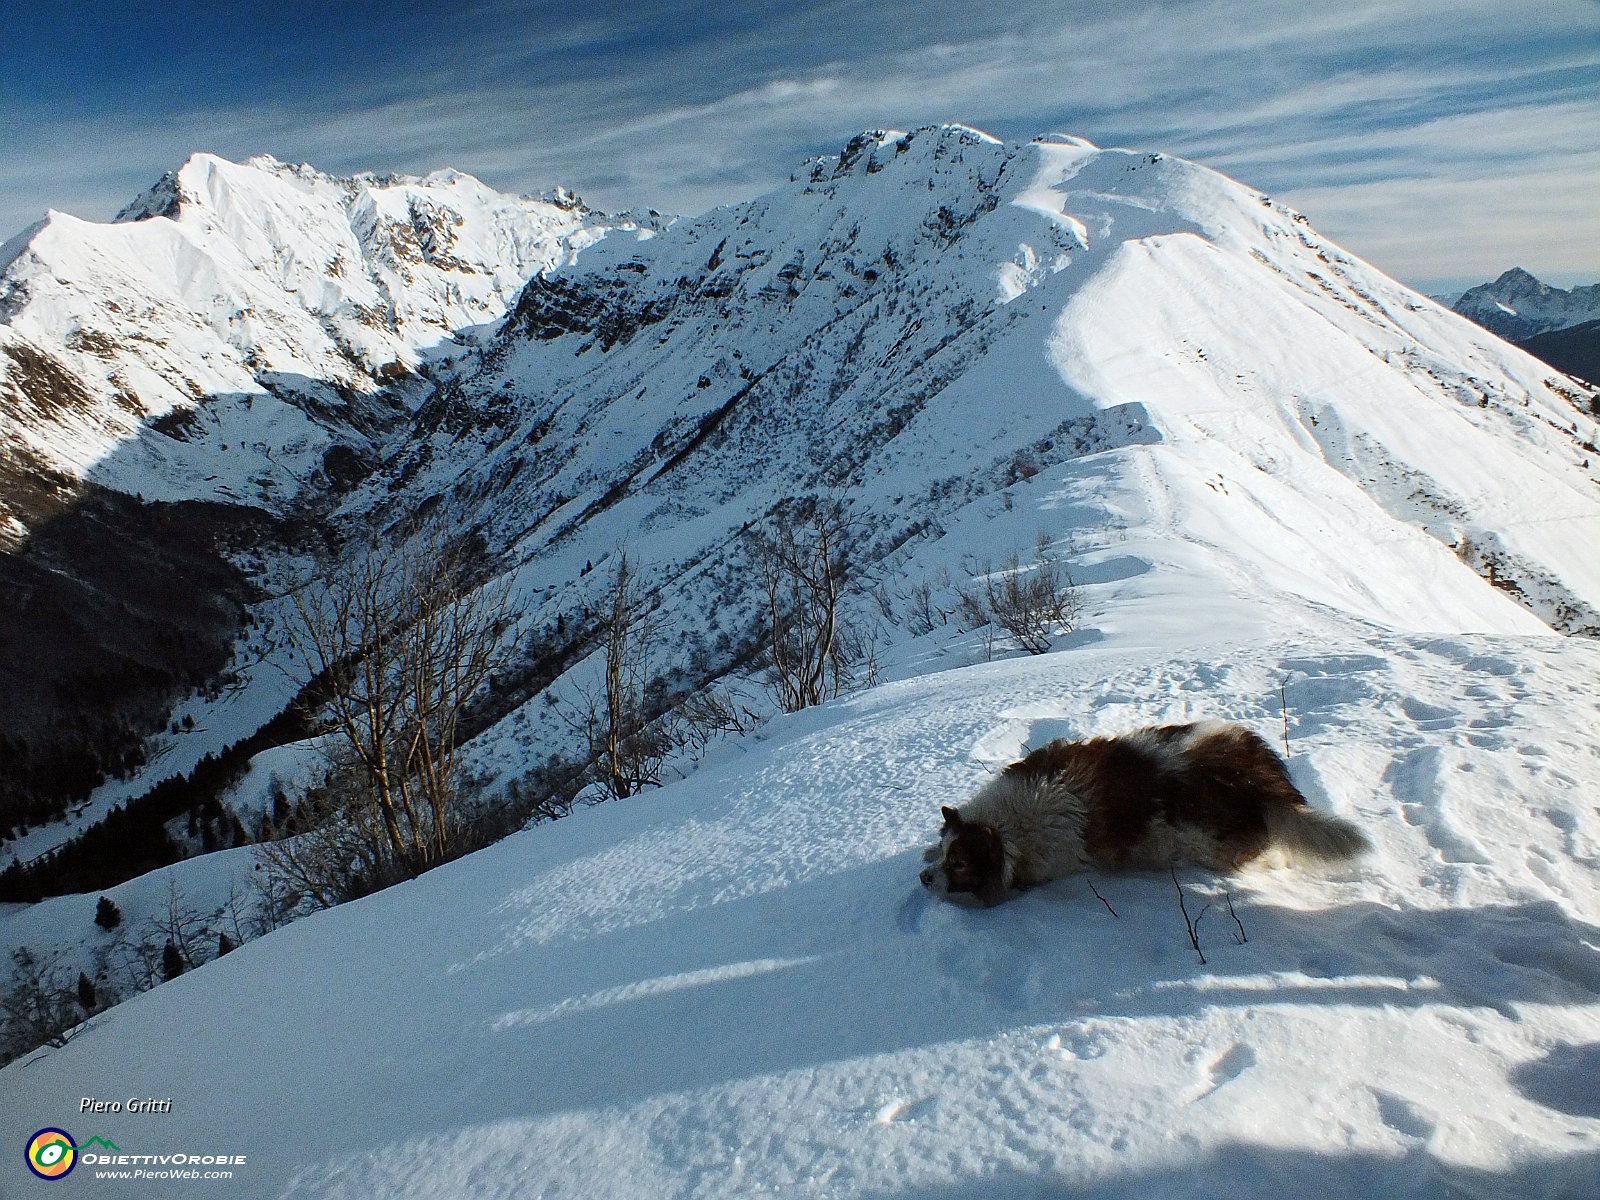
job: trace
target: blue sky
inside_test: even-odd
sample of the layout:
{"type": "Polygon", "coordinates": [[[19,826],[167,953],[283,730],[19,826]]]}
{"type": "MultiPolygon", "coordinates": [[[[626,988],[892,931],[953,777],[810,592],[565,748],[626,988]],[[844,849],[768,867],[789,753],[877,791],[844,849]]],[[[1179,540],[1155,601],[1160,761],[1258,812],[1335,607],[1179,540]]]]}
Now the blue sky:
{"type": "Polygon", "coordinates": [[[506,191],[568,186],[599,207],[646,206],[687,213],[752,196],[783,181],[805,156],[837,150],[856,130],[958,121],[1013,140],[1053,131],[1198,159],[1305,210],[1318,229],[1404,281],[1433,290],[1485,280],[1516,264],[1558,285],[1600,281],[1600,0],[1348,0],[1323,6],[1298,0],[1008,0],[850,0],[552,3],[500,0],[459,3],[37,3],[0,2],[0,241],[52,208],[102,220],[195,150],[241,159],[260,152],[338,172],[461,168],[506,191]]]}

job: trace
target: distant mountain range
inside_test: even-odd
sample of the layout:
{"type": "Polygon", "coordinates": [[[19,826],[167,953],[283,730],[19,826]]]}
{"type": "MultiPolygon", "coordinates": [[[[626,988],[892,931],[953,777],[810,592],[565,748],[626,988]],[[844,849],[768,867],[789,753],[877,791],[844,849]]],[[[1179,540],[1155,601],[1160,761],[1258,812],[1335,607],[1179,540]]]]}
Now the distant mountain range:
{"type": "Polygon", "coordinates": [[[1492,282],[1479,285],[1462,294],[1453,304],[1454,310],[1565,372],[1590,381],[1600,378],[1600,283],[1566,290],[1551,287],[1521,268],[1512,268],[1492,282]]]}

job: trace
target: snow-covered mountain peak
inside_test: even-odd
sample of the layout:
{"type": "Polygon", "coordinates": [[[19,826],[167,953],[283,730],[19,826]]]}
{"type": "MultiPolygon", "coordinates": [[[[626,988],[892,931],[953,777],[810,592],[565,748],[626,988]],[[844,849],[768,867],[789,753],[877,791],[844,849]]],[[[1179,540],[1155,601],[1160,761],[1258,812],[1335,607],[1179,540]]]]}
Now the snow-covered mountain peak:
{"type": "MultiPolygon", "coordinates": [[[[784,496],[848,488],[870,510],[885,496],[923,494],[937,477],[987,489],[1015,456],[1058,457],[1156,443],[1150,459],[1178,527],[1211,547],[1236,578],[1288,579],[1273,565],[1293,545],[1295,590],[1384,625],[1532,629],[1509,603],[1509,579],[1540,616],[1565,628],[1600,628],[1600,568],[1567,553],[1580,529],[1599,535],[1592,412],[1542,365],[1415,295],[1316,233],[1302,215],[1221,174],[1180,158],[1054,137],[1008,146],[956,126],[908,132],[869,130],[764,197],[681,221],[646,243],[610,240],[526,286],[476,376],[456,379],[429,441],[407,449],[356,503],[380,511],[404,510],[439,495],[470,498],[459,519],[563,570],[583,566],[640,529],[667,531],[693,511],[700,530],[731,535],[784,496]],[[1383,568],[1350,571],[1328,539],[1339,528],[1366,528],[1386,550],[1383,568]],[[1540,520],[1527,518],[1529,495],[1544,495],[1540,520]]],[[[674,571],[707,551],[684,549],[674,571]]]]}
{"type": "Polygon", "coordinates": [[[954,156],[959,159],[962,148],[993,147],[1001,160],[1009,153],[1004,143],[983,132],[964,125],[947,124],[920,128],[909,132],[891,129],[865,130],[851,138],[838,153],[819,156],[808,160],[792,175],[790,181],[817,183],[858,173],[874,175],[894,163],[901,172],[925,174],[938,163],[954,156]]]}
{"type": "Polygon", "coordinates": [[[1524,269],[1514,266],[1492,282],[1469,289],[1455,301],[1454,310],[1507,339],[1520,340],[1600,319],[1600,284],[1563,290],[1546,284],[1524,269]]]}
{"type": "Polygon", "coordinates": [[[1529,272],[1520,267],[1513,267],[1504,272],[1491,286],[1501,289],[1538,292],[1550,289],[1529,272]]]}
{"type": "Polygon", "coordinates": [[[1037,136],[1032,140],[1036,143],[1069,146],[1087,150],[1095,150],[1100,148],[1096,144],[1086,137],[1068,132],[1054,131],[1037,136]]]}
{"type": "Polygon", "coordinates": [[[415,375],[431,357],[458,353],[473,329],[496,319],[530,276],[564,263],[611,231],[637,231],[640,220],[595,213],[564,192],[547,199],[503,195],[463,172],[342,178],[261,154],[241,164],[198,152],[104,225],[57,213],[7,246],[0,267],[0,315],[10,330],[78,381],[83,400],[45,413],[19,382],[24,371],[0,354],[0,404],[8,417],[3,440],[72,477],[90,476],[113,489],[166,498],[207,498],[279,508],[319,474],[327,451],[339,444],[370,454],[375,438],[419,394],[415,375]]]}

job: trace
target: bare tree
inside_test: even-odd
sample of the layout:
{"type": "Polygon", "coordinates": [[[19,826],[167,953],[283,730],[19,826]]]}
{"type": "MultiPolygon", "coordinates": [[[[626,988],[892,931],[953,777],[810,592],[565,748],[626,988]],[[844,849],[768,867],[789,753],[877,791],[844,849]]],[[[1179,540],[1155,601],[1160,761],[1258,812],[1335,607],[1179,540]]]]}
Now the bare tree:
{"type": "Polygon", "coordinates": [[[835,698],[849,686],[852,662],[860,641],[846,610],[853,579],[849,554],[850,524],[841,502],[813,497],[778,506],[768,523],[751,534],[752,562],[763,599],[766,639],[776,697],[783,710],[792,712],[835,698]]]}
{"type": "Polygon", "coordinates": [[[265,868],[258,880],[257,908],[268,928],[284,923],[307,908],[329,908],[385,887],[406,876],[406,868],[390,849],[387,827],[369,778],[346,745],[333,754],[325,781],[308,789],[297,803],[281,838],[260,843],[255,851],[258,863],[265,868]]]}
{"type": "Polygon", "coordinates": [[[459,800],[461,721],[468,704],[503,659],[509,590],[502,584],[475,586],[464,551],[435,525],[402,543],[373,542],[334,566],[295,596],[294,648],[315,692],[324,698],[326,713],[376,823],[381,852],[401,875],[415,875],[452,857],[461,816],[459,800]]]}
{"type": "Polygon", "coordinates": [[[205,943],[215,935],[208,916],[185,903],[175,877],[169,876],[167,893],[163,907],[145,921],[144,932],[146,940],[175,946],[186,967],[198,966],[205,961],[205,943]]]}
{"type": "Polygon", "coordinates": [[[56,962],[44,962],[24,946],[12,950],[12,973],[8,984],[0,994],[0,1016],[5,1020],[0,1029],[0,1062],[9,1061],[39,1046],[61,1047],[80,1029],[85,1016],[77,1002],[76,990],[56,962]]]}
{"type": "Polygon", "coordinates": [[[586,716],[592,754],[602,783],[614,798],[623,798],[660,783],[663,763],[671,743],[652,719],[649,702],[660,629],[647,596],[625,551],[620,551],[603,602],[603,695],[588,704],[586,716]]]}

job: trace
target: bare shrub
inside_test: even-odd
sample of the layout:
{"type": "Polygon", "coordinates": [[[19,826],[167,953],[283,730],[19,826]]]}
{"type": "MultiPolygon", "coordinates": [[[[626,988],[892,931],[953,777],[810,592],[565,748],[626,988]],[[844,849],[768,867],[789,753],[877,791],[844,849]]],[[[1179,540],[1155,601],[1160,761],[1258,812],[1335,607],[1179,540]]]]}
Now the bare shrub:
{"type": "Polygon", "coordinates": [[[933,632],[935,628],[947,623],[951,614],[936,602],[934,588],[931,581],[923,579],[911,589],[908,598],[908,612],[906,627],[914,635],[920,636],[933,632]]]}
{"type": "Polygon", "coordinates": [[[704,757],[712,743],[720,738],[740,735],[758,727],[762,721],[762,714],[725,688],[705,687],[682,699],[673,711],[671,733],[675,744],[687,753],[691,760],[698,761],[704,757]]]}
{"type": "MultiPolygon", "coordinates": [[[[1074,629],[1082,613],[1082,597],[1065,564],[1052,551],[1047,537],[1041,537],[1033,564],[1024,564],[1019,555],[1013,552],[999,569],[987,564],[978,579],[956,591],[964,624],[970,629],[997,629],[1007,634],[1018,647],[1033,655],[1049,651],[1055,638],[1074,629]]],[[[992,642],[986,641],[986,647],[992,655],[992,642]]]]}
{"type": "Polygon", "coordinates": [[[10,978],[0,997],[0,1013],[4,1018],[4,1027],[0,1037],[0,1062],[9,1061],[40,1046],[61,1047],[79,1030],[86,1015],[78,1003],[77,988],[66,973],[53,961],[43,961],[25,946],[12,950],[12,969],[10,978]]]}

